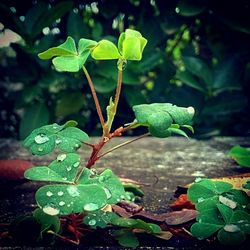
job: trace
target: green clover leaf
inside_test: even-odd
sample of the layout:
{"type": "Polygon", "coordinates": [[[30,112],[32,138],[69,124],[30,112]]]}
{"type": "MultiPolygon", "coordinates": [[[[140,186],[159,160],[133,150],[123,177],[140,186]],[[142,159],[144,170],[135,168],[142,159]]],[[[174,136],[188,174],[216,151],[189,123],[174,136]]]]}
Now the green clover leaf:
{"type": "Polygon", "coordinates": [[[153,136],[162,138],[170,136],[173,133],[181,135],[187,137],[186,133],[180,129],[179,130],[180,126],[185,127],[193,132],[191,125],[187,125],[191,123],[194,113],[193,107],[184,108],[182,107],[178,107],[172,104],[168,103],[155,103],[151,104],[145,104],[137,105],[133,106],[133,110],[135,114],[137,122],[142,126],[146,126],[149,127],[149,131],[153,136]]]}
{"type": "Polygon", "coordinates": [[[49,153],[53,151],[56,147],[60,149],[65,152],[74,152],[80,147],[82,143],[88,140],[89,138],[87,134],[81,130],[75,127],[77,123],[70,121],[63,125],[59,125],[55,123],[50,125],[46,125],[36,129],[32,131],[32,133],[24,140],[23,145],[30,150],[33,154],[38,155],[44,155],[49,153]]]}
{"type": "Polygon", "coordinates": [[[143,37],[142,36],[140,32],[133,30],[129,29],[125,29],[127,30],[121,34],[118,41],[118,49],[115,45],[115,44],[107,40],[101,40],[93,50],[91,53],[91,55],[94,59],[99,60],[104,60],[121,59],[122,61],[131,60],[141,60],[143,51],[147,43],[147,40],[143,37]]]}
{"type": "Polygon", "coordinates": [[[66,41],[62,44],[56,47],[50,48],[47,50],[43,52],[38,55],[40,59],[44,59],[45,60],[50,59],[54,57],[52,61],[53,64],[58,71],[77,72],[82,68],[88,57],[91,51],[97,44],[95,41],[87,39],[80,39],[78,45],[78,51],[76,48],[75,42],[73,38],[69,36],[66,41]]]}

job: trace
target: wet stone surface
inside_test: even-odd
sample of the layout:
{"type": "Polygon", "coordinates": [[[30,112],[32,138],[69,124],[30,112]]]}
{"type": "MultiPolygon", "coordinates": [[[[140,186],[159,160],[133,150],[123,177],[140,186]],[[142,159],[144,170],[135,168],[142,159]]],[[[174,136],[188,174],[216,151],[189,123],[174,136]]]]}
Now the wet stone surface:
{"type": "MultiPolygon", "coordinates": [[[[209,140],[198,140],[173,137],[167,139],[145,138],[111,153],[96,163],[96,169],[111,168],[117,175],[128,178],[147,184],[144,188],[145,194],[142,203],[147,210],[159,213],[169,211],[168,204],[170,204],[177,186],[181,186],[193,181],[198,177],[219,177],[244,173],[246,169],[237,167],[237,164],[227,156],[229,149],[234,145],[250,146],[250,138],[234,137],[215,137],[209,140]]],[[[42,183],[22,181],[13,182],[8,182],[1,180],[0,201],[0,223],[8,223],[15,217],[22,214],[32,212],[36,206],[34,196],[35,192],[42,183]]],[[[56,158],[59,153],[59,151],[44,157],[33,156],[16,141],[0,139],[0,159],[18,159],[31,161],[35,165],[46,165],[56,158]]],[[[86,161],[90,151],[87,146],[83,146],[80,150],[82,165],[86,161]]],[[[106,149],[130,139],[129,138],[115,138],[106,145],[106,149]]],[[[141,249],[163,249],[153,247],[141,249]]],[[[169,245],[169,249],[176,249],[169,245]]],[[[97,141],[97,138],[91,141],[97,141]]],[[[113,249],[111,248],[102,248],[105,249],[113,249]]]]}

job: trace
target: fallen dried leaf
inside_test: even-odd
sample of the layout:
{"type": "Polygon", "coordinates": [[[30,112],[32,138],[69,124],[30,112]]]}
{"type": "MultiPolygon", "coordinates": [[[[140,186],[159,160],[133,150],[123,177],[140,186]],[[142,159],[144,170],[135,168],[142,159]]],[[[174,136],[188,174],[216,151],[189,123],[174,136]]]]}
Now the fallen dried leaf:
{"type": "Polygon", "coordinates": [[[166,240],[170,240],[172,238],[173,234],[169,231],[161,231],[163,232],[159,234],[155,234],[154,236],[161,239],[166,240]]]}
{"type": "Polygon", "coordinates": [[[183,224],[190,221],[195,219],[197,215],[197,211],[193,209],[184,209],[180,211],[176,211],[168,213],[168,214],[165,219],[165,222],[169,225],[178,225],[183,224]]]}

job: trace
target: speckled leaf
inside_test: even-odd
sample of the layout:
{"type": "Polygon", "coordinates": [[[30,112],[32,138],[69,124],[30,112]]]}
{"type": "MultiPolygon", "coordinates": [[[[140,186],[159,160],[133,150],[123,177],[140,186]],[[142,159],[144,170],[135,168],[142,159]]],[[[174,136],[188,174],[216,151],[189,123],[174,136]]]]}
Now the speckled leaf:
{"type": "Polygon", "coordinates": [[[97,183],[103,187],[107,195],[108,199],[108,204],[115,204],[125,198],[126,194],[123,186],[121,182],[117,176],[109,169],[107,169],[101,173],[101,174],[94,177],[90,178],[89,170],[85,169],[84,173],[79,182],[79,183],[83,184],[87,184],[92,183],[92,184],[97,183]]]}
{"type": "Polygon", "coordinates": [[[225,223],[221,218],[220,214],[216,206],[214,208],[206,209],[208,210],[199,211],[197,218],[197,221],[200,223],[206,223],[218,225],[222,225],[222,227],[225,223]]]}
{"type": "Polygon", "coordinates": [[[198,199],[197,203],[195,205],[196,209],[200,211],[204,211],[204,212],[209,209],[216,209],[216,204],[219,203],[219,199],[218,196],[212,196],[212,197],[204,199],[198,199]]]}
{"type": "Polygon", "coordinates": [[[172,124],[187,125],[191,123],[194,113],[194,109],[191,107],[185,108],[176,106],[172,104],[168,103],[154,103],[152,104],[144,104],[133,106],[133,110],[135,114],[137,122],[144,126],[148,126],[150,132],[153,136],[160,137],[167,137],[171,135],[171,131],[167,130],[171,127],[172,124]]]}
{"type": "Polygon", "coordinates": [[[76,177],[77,171],[80,164],[80,157],[78,154],[72,153],[68,153],[70,154],[62,154],[58,155],[57,159],[52,162],[47,166],[49,167],[41,166],[42,167],[37,166],[29,169],[25,172],[25,177],[28,179],[39,181],[49,181],[60,182],[71,183],[73,182],[75,177],[76,177]]]}
{"type": "Polygon", "coordinates": [[[75,42],[73,38],[69,36],[66,41],[62,44],[56,47],[51,48],[39,54],[38,56],[42,59],[46,60],[55,57],[52,61],[56,69],[59,71],[77,72],[81,69],[88,57],[91,51],[97,44],[95,41],[87,39],[80,39],[79,42],[78,47],[78,51],[76,48],[75,42]]]}
{"type": "Polygon", "coordinates": [[[54,185],[47,185],[40,188],[36,193],[36,200],[39,207],[43,209],[43,213],[44,212],[50,215],[67,215],[73,213],[79,213],[85,211],[94,211],[99,209],[103,207],[107,204],[107,196],[103,188],[99,185],[94,184],[82,185],[72,185],[56,184],[54,185]]]}
{"type": "Polygon", "coordinates": [[[36,155],[44,155],[50,153],[55,147],[59,147],[62,150],[66,152],[73,152],[80,147],[83,142],[89,139],[88,135],[84,132],[77,128],[64,125],[61,126],[57,124],[52,124],[50,125],[46,125],[36,129],[25,139],[23,143],[26,148],[30,149],[31,152],[36,155]]]}
{"type": "Polygon", "coordinates": [[[85,224],[90,226],[91,228],[96,229],[97,227],[104,228],[111,224],[111,220],[119,217],[116,213],[110,212],[106,212],[102,210],[98,210],[98,211],[91,213],[84,217],[84,222],[85,224]]]}
{"type": "Polygon", "coordinates": [[[193,236],[201,240],[207,238],[212,235],[216,232],[222,227],[221,225],[217,225],[208,223],[194,223],[191,227],[191,232],[193,236]]]}

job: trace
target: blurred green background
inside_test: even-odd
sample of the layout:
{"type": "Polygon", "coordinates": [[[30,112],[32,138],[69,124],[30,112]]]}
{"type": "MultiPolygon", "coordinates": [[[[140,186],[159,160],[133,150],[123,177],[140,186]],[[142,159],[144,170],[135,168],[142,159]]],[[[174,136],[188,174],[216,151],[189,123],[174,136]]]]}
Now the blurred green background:
{"type": "MultiPolygon", "coordinates": [[[[194,106],[196,110],[195,125],[195,137],[206,138],[216,135],[249,135],[250,121],[249,111],[250,55],[250,36],[249,1],[177,0],[132,0],[122,1],[112,0],[90,1],[22,1],[2,0],[0,4],[0,108],[0,137],[13,137],[21,140],[33,129],[42,125],[55,122],[62,123],[69,119],[77,120],[80,127],[91,135],[99,135],[100,128],[89,88],[83,73],[57,73],[48,61],[43,61],[36,57],[38,53],[50,47],[59,45],[69,35],[78,41],[81,38],[99,40],[107,37],[116,43],[118,35],[127,28],[136,28],[149,40],[141,62],[129,62],[124,73],[122,94],[115,126],[120,126],[135,119],[130,107],[139,103],[170,102],[180,106],[194,106]]],[[[95,62],[90,60],[86,66],[91,74],[104,111],[110,96],[114,94],[116,83],[116,71],[112,67],[116,62],[104,61],[95,62]]],[[[135,129],[134,134],[141,133],[135,129]]]]}

